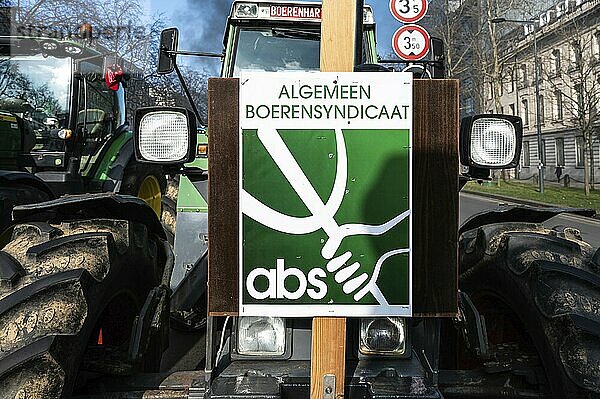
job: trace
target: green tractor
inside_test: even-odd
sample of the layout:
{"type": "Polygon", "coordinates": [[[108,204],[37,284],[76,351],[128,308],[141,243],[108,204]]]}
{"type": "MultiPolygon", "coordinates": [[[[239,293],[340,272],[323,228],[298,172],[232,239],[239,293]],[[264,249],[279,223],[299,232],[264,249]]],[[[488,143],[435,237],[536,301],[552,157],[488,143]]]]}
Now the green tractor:
{"type": "MultiPolygon", "coordinates": [[[[154,107],[137,112],[134,141],[137,159],[145,165],[161,166],[173,177],[168,193],[176,243],[170,247],[166,232],[153,210],[136,197],[105,194],[63,197],[52,201],[15,207],[13,235],[0,254],[0,397],[15,398],[285,398],[308,397],[310,388],[312,327],[310,318],[251,316],[207,316],[206,302],[208,243],[208,181],[205,134],[199,134],[195,112],[180,108],[154,107]],[[160,368],[160,357],[168,349],[169,356],[188,366],[174,371],[160,368]],[[169,328],[187,328],[187,338],[169,342],[169,328]],[[179,341],[191,341],[203,350],[186,350],[179,341]]],[[[457,232],[451,244],[460,258],[458,281],[431,281],[427,292],[434,297],[433,286],[450,287],[457,282],[458,312],[450,317],[375,317],[347,319],[346,390],[334,397],[358,398],[591,398],[600,396],[600,321],[598,317],[600,253],[571,228],[545,228],[541,223],[562,212],[592,215],[584,210],[512,206],[471,217],[457,232]]],[[[321,15],[319,2],[233,1],[224,42],[222,77],[235,78],[244,70],[276,71],[318,71],[321,15]]],[[[488,115],[462,121],[459,148],[464,172],[452,165],[444,183],[460,190],[458,181],[489,178],[490,169],[511,167],[519,158],[522,129],[519,117],[488,115]],[[472,134],[480,118],[489,129],[479,129],[476,140],[472,134]]],[[[364,21],[358,70],[391,73],[377,63],[375,25],[371,8],[359,9],[364,21]]],[[[162,33],[160,72],[178,71],[176,61],[177,49],[178,31],[170,28],[162,33]]],[[[442,248],[435,235],[446,226],[438,225],[425,239],[442,248]]],[[[440,215],[446,204],[429,197],[440,215]]],[[[218,207],[220,198],[211,197],[211,207],[218,207]]],[[[333,397],[332,390],[324,389],[322,397],[333,397]]],[[[431,162],[447,154],[441,150],[431,162]]],[[[230,253],[217,253],[217,257],[228,258],[230,253]]],[[[440,59],[429,65],[439,69],[440,59]]]]}
{"type": "Polygon", "coordinates": [[[0,231],[11,226],[11,211],[14,206],[50,200],[65,195],[100,192],[110,192],[138,196],[148,203],[157,215],[161,215],[161,197],[165,190],[166,182],[161,166],[139,164],[133,155],[132,133],[127,120],[127,102],[128,82],[136,77],[135,67],[116,57],[105,49],[82,41],[37,37],[1,36],[0,44],[0,231]]]}

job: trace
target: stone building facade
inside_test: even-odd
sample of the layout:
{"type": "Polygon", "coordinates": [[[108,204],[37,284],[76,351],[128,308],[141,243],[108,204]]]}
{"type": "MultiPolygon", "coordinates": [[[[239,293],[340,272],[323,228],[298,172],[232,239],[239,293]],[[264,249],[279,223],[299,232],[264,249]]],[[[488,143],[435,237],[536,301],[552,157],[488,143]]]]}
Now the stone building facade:
{"type": "Polygon", "coordinates": [[[497,91],[499,98],[493,98],[494,82],[486,82],[486,98],[483,111],[490,113],[502,113],[522,116],[524,124],[523,150],[520,164],[514,174],[517,179],[537,179],[541,160],[545,166],[545,180],[557,181],[557,174],[563,176],[568,175],[571,181],[583,183],[585,162],[595,165],[588,169],[596,182],[600,181],[600,117],[598,110],[600,102],[600,0],[564,0],[548,9],[537,18],[535,28],[532,24],[520,25],[514,24],[514,29],[507,31],[509,45],[501,49],[502,81],[497,91]],[[536,99],[533,35],[536,34],[540,67],[539,76],[540,97],[536,99]],[[540,117],[542,136],[542,153],[538,151],[536,101],[540,102],[540,117]]]}

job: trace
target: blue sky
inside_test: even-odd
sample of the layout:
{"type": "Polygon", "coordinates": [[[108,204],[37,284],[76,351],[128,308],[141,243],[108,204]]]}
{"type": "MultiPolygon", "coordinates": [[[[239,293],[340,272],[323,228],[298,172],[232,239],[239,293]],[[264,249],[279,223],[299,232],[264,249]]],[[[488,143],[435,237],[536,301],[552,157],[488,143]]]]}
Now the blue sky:
{"type": "MultiPolygon", "coordinates": [[[[150,14],[158,12],[164,14],[170,26],[177,26],[180,30],[180,48],[195,51],[208,51],[219,52],[222,48],[222,39],[226,18],[229,13],[231,0],[149,0],[150,14]]],[[[379,55],[388,57],[392,53],[391,46],[391,39],[394,31],[402,25],[392,17],[388,8],[389,0],[369,0],[365,2],[373,7],[377,24],[378,50],[379,55]]],[[[218,63],[213,60],[193,60],[195,66],[199,62],[211,69],[215,69],[218,63]]],[[[187,58],[188,64],[191,59],[187,58]]]]}

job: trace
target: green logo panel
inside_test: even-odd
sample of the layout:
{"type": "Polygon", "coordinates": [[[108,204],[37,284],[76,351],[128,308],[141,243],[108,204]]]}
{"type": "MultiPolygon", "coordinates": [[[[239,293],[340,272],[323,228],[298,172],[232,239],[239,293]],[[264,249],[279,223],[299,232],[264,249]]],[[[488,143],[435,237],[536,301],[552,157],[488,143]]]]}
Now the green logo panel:
{"type": "Polygon", "coordinates": [[[410,130],[395,130],[273,129],[272,131],[242,130],[242,232],[241,297],[242,305],[377,305],[410,305],[410,299],[410,130]]]}

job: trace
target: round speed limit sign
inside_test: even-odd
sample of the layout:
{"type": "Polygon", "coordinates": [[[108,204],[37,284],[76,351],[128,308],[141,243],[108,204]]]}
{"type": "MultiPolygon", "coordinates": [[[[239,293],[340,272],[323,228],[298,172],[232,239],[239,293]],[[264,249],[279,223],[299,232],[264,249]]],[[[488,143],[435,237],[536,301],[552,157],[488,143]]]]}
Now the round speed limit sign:
{"type": "Polygon", "coordinates": [[[392,46],[395,52],[401,59],[409,61],[416,61],[422,59],[428,54],[430,47],[430,37],[426,30],[420,26],[416,25],[405,25],[396,31],[392,40],[392,46]]]}
{"type": "Polygon", "coordinates": [[[427,0],[390,0],[390,10],[393,16],[399,21],[405,23],[414,23],[422,19],[425,15],[427,11],[428,5],[427,0]]]}

